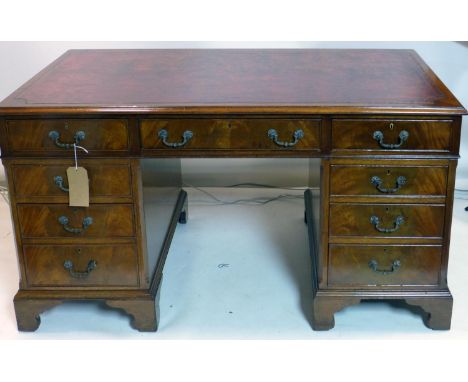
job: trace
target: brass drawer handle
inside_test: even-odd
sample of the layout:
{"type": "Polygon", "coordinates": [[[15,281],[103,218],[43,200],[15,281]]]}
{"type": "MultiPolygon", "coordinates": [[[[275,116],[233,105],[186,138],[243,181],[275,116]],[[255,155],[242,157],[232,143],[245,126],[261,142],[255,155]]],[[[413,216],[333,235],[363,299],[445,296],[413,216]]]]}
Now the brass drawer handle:
{"type": "Polygon", "coordinates": [[[176,148],[181,147],[187,144],[189,140],[193,137],[193,132],[188,130],[184,131],[182,135],[183,141],[178,143],[171,143],[167,141],[167,139],[169,135],[168,131],[164,129],[163,129],[159,131],[158,136],[162,141],[164,145],[172,148],[176,148]]]}
{"type": "Polygon", "coordinates": [[[401,215],[396,217],[393,228],[383,228],[379,226],[380,222],[379,218],[378,217],[374,215],[375,216],[371,216],[370,221],[372,225],[374,225],[375,229],[380,232],[383,233],[391,233],[397,231],[404,222],[404,218],[401,215]]]}
{"type": "Polygon", "coordinates": [[[60,176],[55,176],[54,178],[54,182],[61,190],[65,192],[69,192],[69,188],[65,187],[63,184],[63,178],[60,176]]]}
{"type": "Polygon", "coordinates": [[[397,149],[401,147],[407,140],[409,136],[409,134],[406,130],[402,130],[399,134],[399,142],[396,144],[388,144],[383,142],[384,138],[384,134],[380,131],[374,131],[373,136],[374,140],[376,140],[380,146],[381,147],[385,149],[397,149]]]}
{"type": "Polygon", "coordinates": [[[389,194],[390,193],[394,193],[398,191],[402,186],[406,184],[407,180],[404,176],[401,176],[397,177],[396,182],[396,187],[392,188],[384,188],[382,187],[383,181],[377,176],[373,176],[371,179],[371,183],[375,186],[377,190],[383,193],[389,194]]]}
{"type": "Polygon", "coordinates": [[[375,272],[384,275],[386,275],[394,273],[400,268],[401,264],[400,260],[395,260],[393,261],[390,269],[388,270],[384,270],[378,269],[378,262],[375,260],[371,260],[368,264],[369,268],[370,268],[375,272]]]}
{"type": "Polygon", "coordinates": [[[278,134],[276,130],[274,129],[269,129],[267,133],[268,137],[277,145],[283,147],[291,147],[296,145],[299,141],[301,139],[305,136],[303,130],[299,129],[294,132],[293,135],[294,140],[291,142],[287,142],[279,141],[278,138],[278,134]]]}
{"type": "Polygon", "coordinates": [[[74,138],[74,143],[64,143],[60,142],[60,133],[54,130],[49,132],[49,137],[54,143],[57,147],[68,149],[73,147],[75,143],[77,146],[81,140],[82,142],[85,138],[85,132],[83,131],[79,131],[75,133],[74,138]]]}
{"type": "Polygon", "coordinates": [[[94,260],[90,260],[87,266],[87,267],[86,271],[76,271],[72,268],[74,268],[73,262],[70,260],[66,260],[63,265],[65,269],[69,272],[70,276],[74,278],[81,279],[88,277],[91,272],[97,267],[97,262],[94,260]]]}
{"type": "Polygon", "coordinates": [[[79,234],[85,231],[93,222],[93,221],[92,217],[85,217],[82,222],[82,228],[80,228],[68,227],[69,219],[65,216],[60,216],[58,219],[59,222],[63,227],[65,231],[76,234],[79,234]]]}

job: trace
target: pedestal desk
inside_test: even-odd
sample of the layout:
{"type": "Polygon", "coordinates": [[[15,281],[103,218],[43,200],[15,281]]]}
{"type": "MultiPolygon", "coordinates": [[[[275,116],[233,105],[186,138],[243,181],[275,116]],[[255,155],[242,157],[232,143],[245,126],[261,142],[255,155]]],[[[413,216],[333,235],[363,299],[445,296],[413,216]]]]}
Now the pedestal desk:
{"type": "Polygon", "coordinates": [[[334,327],[334,312],[365,299],[400,299],[423,308],[427,325],[434,329],[449,329],[453,299],[446,283],[455,175],[459,148],[461,120],[466,110],[413,50],[73,50],[66,53],[0,103],[0,142],[8,183],[20,274],[19,290],[14,299],[18,330],[36,331],[42,311],[68,300],[100,300],[131,315],[133,327],[144,332],[157,330],[157,297],[166,258],[177,223],[187,223],[187,197],[180,184],[180,157],[288,157],[321,158],[320,200],[314,205],[310,191],[305,192],[305,219],[309,227],[313,298],[310,302],[313,329],[324,330],[334,327]],[[86,148],[88,153],[78,149],[78,163],[89,172],[89,207],[70,207],[66,169],[74,165],[74,144],[86,148]],[[151,177],[158,192],[149,197],[144,196],[141,172],[142,158],[170,158],[171,170],[151,177]],[[157,223],[150,227],[145,226],[145,213],[155,214],[157,223]],[[320,223],[314,228],[312,216],[314,207],[320,215],[320,223]]]}

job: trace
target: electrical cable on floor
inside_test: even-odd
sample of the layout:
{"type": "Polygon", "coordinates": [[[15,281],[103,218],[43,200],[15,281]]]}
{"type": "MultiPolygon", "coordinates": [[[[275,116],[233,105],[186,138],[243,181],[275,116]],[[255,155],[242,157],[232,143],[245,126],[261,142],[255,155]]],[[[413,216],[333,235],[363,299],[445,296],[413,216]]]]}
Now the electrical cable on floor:
{"type": "Polygon", "coordinates": [[[8,191],[7,187],[1,186],[0,187],[0,194],[7,204],[9,204],[8,191]]]}
{"type": "MultiPolygon", "coordinates": [[[[264,205],[269,203],[275,201],[283,199],[303,199],[303,195],[283,194],[273,197],[259,197],[243,199],[240,199],[232,201],[221,200],[213,194],[199,187],[184,182],[184,186],[190,187],[203,193],[215,201],[215,202],[193,200],[190,202],[195,203],[204,203],[212,205],[233,205],[237,204],[252,205],[264,205]]],[[[260,187],[278,189],[282,189],[284,188],[265,185],[261,185],[260,187]]],[[[257,186],[257,184],[253,183],[245,183],[253,187],[257,186]]],[[[237,184],[239,185],[228,186],[231,187],[238,187],[245,184],[237,184]]],[[[293,189],[291,190],[303,191],[303,189],[293,189]]]]}
{"type": "Polygon", "coordinates": [[[233,188],[237,187],[250,188],[267,188],[278,189],[304,191],[307,189],[320,189],[317,187],[318,188],[312,187],[283,187],[256,183],[252,183],[248,182],[250,183],[240,183],[228,186],[226,187],[233,188]]]}
{"type": "Polygon", "coordinates": [[[462,189],[457,189],[455,188],[454,198],[456,199],[463,200],[468,200],[468,197],[465,197],[464,193],[467,193],[468,191],[468,190],[462,189]]]}

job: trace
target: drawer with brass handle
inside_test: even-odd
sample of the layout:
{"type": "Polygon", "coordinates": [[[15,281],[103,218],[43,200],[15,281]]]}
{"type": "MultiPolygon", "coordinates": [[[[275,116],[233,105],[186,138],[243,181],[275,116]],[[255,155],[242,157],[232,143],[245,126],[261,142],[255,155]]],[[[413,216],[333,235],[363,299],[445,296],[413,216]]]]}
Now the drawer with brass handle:
{"type": "Polygon", "coordinates": [[[95,286],[118,287],[136,287],[138,283],[137,250],[133,244],[123,244],[115,245],[109,244],[99,245],[34,245],[24,245],[23,250],[27,280],[29,286],[34,287],[60,286],[65,287],[90,287],[95,286]]]}
{"type": "Polygon", "coordinates": [[[94,151],[129,151],[129,137],[127,123],[125,119],[12,119],[6,121],[6,127],[9,150],[20,155],[51,155],[49,154],[68,156],[73,157],[73,143],[82,146],[92,153],[94,151]]]}
{"type": "Polygon", "coordinates": [[[357,196],[361,197],[366,196],[380,196],[384,197],[393,196],[410,197],[427,196],[444,197],[446,194],[448,170],[448,166],[400,166],[380,164],[377,161],[375,165],[338,165],[332,164],[330,168],[330,195],[335,196],[357,196]]]}
{"type": "MultiPolygon", "coordinates": [[[[68,203],[68,183],[66,169],[74,165],[73,160],[56,159],[58,160],[37,162],[29,161],[13,161],[10,165],[12,180],[17,202],[49,201],[59,203],[68,203]]],[[[107,160],[81,160],[80,165],[87,169],[89,181],[89,193],[91,203],[107,202],[122,198],[131,201],[132,195],[132,189],[131,185],[132,179],[131,167],[128,162],[107,160]]]]}
{"type": "Polygon", "coordinates": [[[438,245],[372,245],[368,246],[362,245],[340,245],[334,244],[329,246],[328,286],[367,288],[365,287],[394,286],[400,287],[409,286],[439,286],[442,247],[438,245]]]}
{"type": "Polygon", "coordinates": [[[78,240],[84,240],[88,238],[132,238],[135,234],[133,205],[129,204],[93,204],[86,208],[76,207],[69,207],[68,205],[56,204],[18,204],[17,207],[20,231],[23,238],[75,238],[78,240]]]}
{"type": "Polygon", "coordinates": [[[330,203],[330,236],[335,237],[374,237],[378,238],[399,237],[408,237],[440,239],[443,237],[443,233],[445,213],[445,205],[407,204],[384,204],[330,203]]]}
{"type": "Polygon", "coordinates": [[[334,119],[332,122],[332,150],[348,150],[384,151],[388,153],[406,151],[422,151],[443,152],[448,153],[451,149],[452,120],[384,119],[370,119],[334,119]]]}
{"type": "Polygon", "coordinates": [[[291,150],[297,151],[306,150],[320,150],[320,137],[321,119],[168,119],[164,120],[156,119],[146,119],[141,121],[140,126],[141,139],[143,149],[176,150],[181,153],[185,151],[196,150],[291,150]]]}

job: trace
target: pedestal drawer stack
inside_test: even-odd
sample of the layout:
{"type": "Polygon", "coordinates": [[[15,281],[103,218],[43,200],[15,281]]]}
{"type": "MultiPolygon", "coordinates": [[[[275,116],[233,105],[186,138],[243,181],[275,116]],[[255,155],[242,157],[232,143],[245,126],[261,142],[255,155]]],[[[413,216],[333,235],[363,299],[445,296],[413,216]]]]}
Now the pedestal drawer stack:
{"type": "Polygon", "coordinates": [[[448,161],[398,161],[386,160],[372,161],[338,160],[331,161],[330,178],[330,215],[328,278],[328,287],[372,288],[387,287],[438,286],[440,281],[442,240],[444,236],[445,203],[448,168],[448,161]]]}
{"type": "MultiPolygon", "coordinates": [[[[144,236],[141,231],[142,224],[139,203],[139,160],[121,158],[106,159],[99,156],[116,151],[124,154],[128,148],[127,121],[122,119],[105,119],[99,120],[77,119],[23,120],[17,119],[6,121],[6,125],[9,150],[15,153],[15,159],[4,160],[6,167],[11,193],[12,214],[15,222],[21,277],[21,290],[49,290],[67,297],[67,291],[84,291],[82,297],[87,298],[86,291],[121,290],[147,288],[149,283],[148,272],[145,268],[144,236]],[[88,207],[69,207],[67,169],[76,165],[84,168],[88,171],[90,203],[88,207]],[[81,149],[77,149],[77,163],[74,158],[74,143],[89,150],[87,154],[81,149]]],[[[21,305],[21,298],[17,296],[14,304],[21,305]]]]}
{"type": "MultiPolygon", "coordinates": [[[[328,195],[324,213],[327,236],[323,239],[318,299],[314,303],[320,308],[322,297],[329,296],[328,304],[334,299],[335,311],[366,298],[402,298],[411,303],[413,297],[425,296],[429,298],[432,291],[437,298],[444,298],[451,310],[452,299],[447,287],[446,273],[447,267],[452,201],[448,196],[453,188],[456,161],[449,159],[452,148],[452,120],[445,119],[383,118],[368,119],[350,118],[332,119],[331,159],[325,162],[328,195]]],[[[327,329],[333,326],[333,318],[330,310],[327,317],[317,317],[316,324],[317,329],[327,329]]],[[[450,321],[446,316],[445,321],[433,319],[431,326],[435,328],[446,328],[450,321]]],[[[428,312],[435,318],[436,312],[428,312]]]]}
{"type": "Polygon", "coordinates": [[[122,160],[99,160],[99,164],[92,160],[80,160],[79,164],[87,169],[90,180],[90,207],[69,207],[68,202],[68,194],[66,169],[75,165],[73,160],[52,159],[39,162],[32,162],[25,160],[16,160],[10,163],[11,178],[16,191],[16,211],[23,248],[23,257],[28,287],[46,287],[50,286],[77,287],[105,286],[109,287],[130,286],[135,287],[139,285],[138,270],[138,260],[135,236],[135,216],[131,183],[132,171],[130,161],[122,160]],[[124,249],[118,246],[125,243],[124,249]]]}

